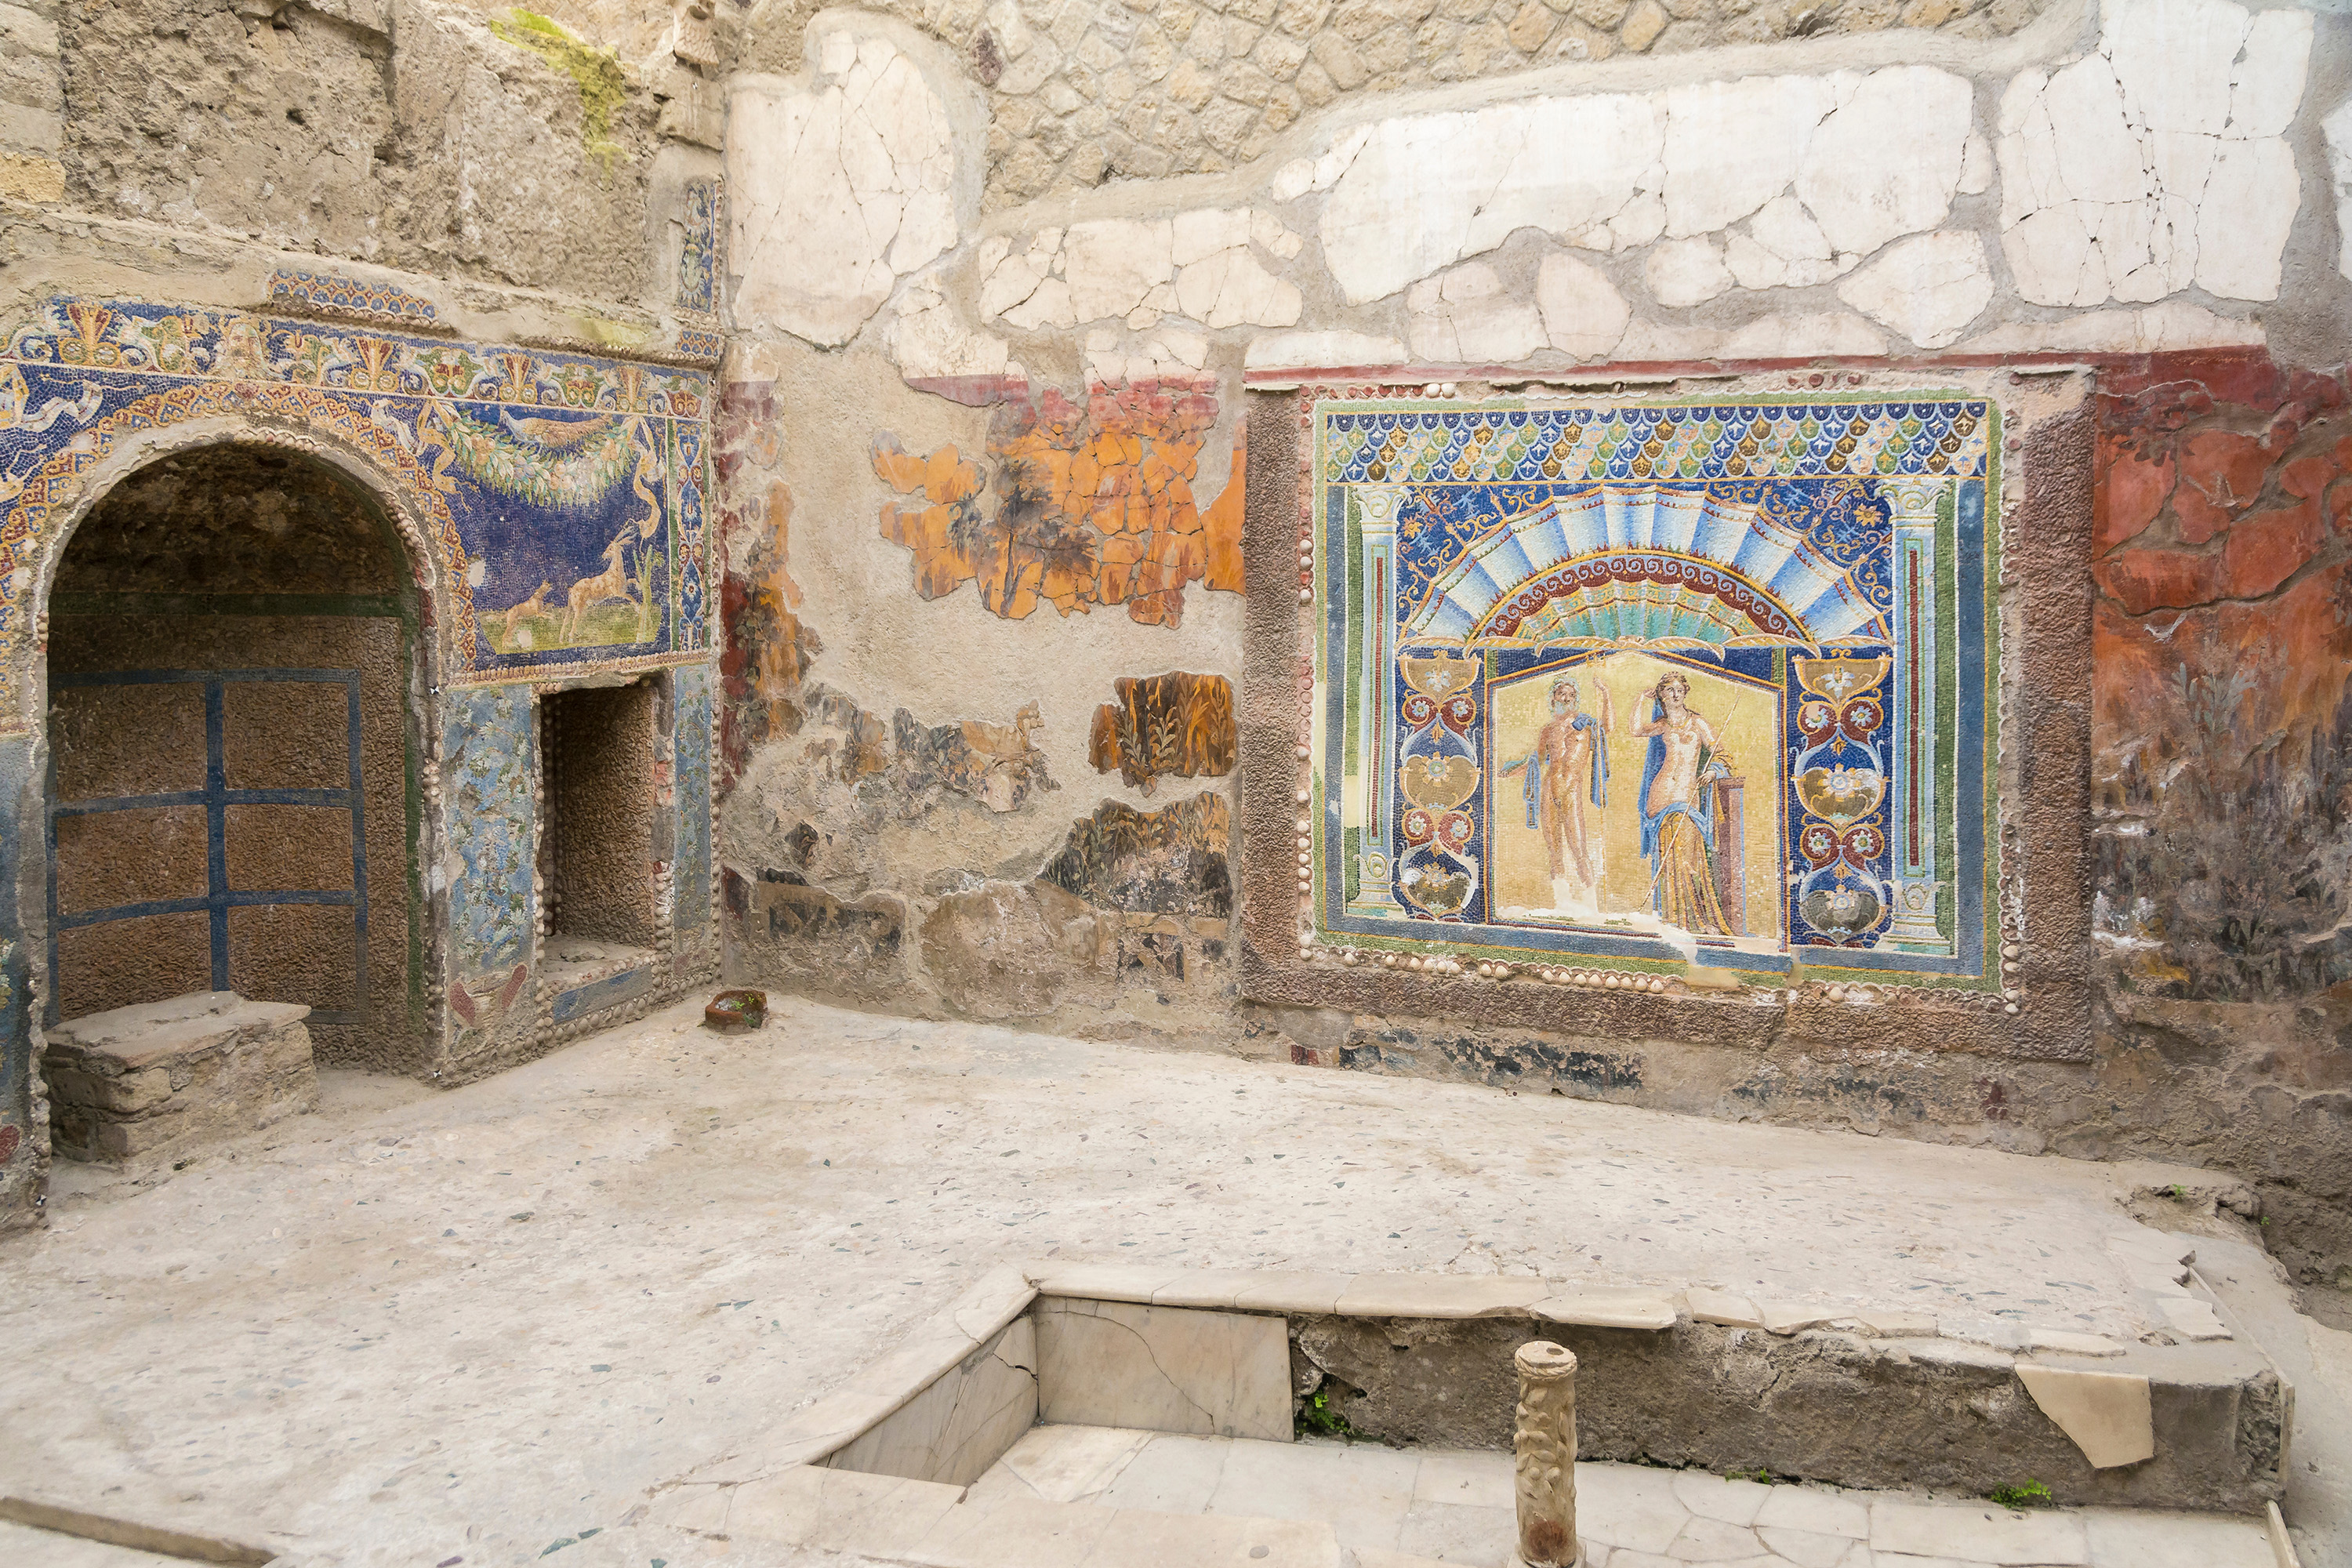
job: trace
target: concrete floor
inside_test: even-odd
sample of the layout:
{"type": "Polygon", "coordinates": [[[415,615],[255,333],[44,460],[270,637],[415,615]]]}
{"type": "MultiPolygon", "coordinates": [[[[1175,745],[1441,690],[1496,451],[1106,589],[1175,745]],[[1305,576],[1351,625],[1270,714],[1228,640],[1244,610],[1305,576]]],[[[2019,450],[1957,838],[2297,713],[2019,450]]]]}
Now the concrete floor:
{"type": "MultiPolygon", "coordinates": [[[[1598,1283],[1717,1286],[1780,1299],[1919,1306],[1956,1325],[2011,1321],[2129,1335],[2141,1327],[2102,1246],[2134,1194],[2181,1177],[2165,1167],[2074,1163],[1781,1128],[1735,1126],[1551,1098],[859,1015],[784,1001],[764,1032],[727,1038],[699,1029],[698,1001],[451,1092],[331,1073],[321,1111],[146,1178],[60,1166],[49,1229],[0,1241],[1,1490],[288,1549],[297,1563],[532,1563],[561,1542],[553,1568],[747,1560],[630,1521],[646,1491],[813,1400],[997,1262],[1047,1257],[1268,1268],[1527,1272],[1598,1283]]],[[[2224,1299],[2268,1337],[2302,1331],[2294,1515],[2313,1566],[2339,1557],[2352,1338],[2296,1317],[2274,1269],[2249,1248],[2224,1299]]]]}
{"type": "MultiPolygon", "coordinates": [[[[2259,1521],[2116,1509],[2009,1510],[1980,1501],[1754,1481],[1617,1464],[1579,1464],[1577,1528],[1591,1568],[1666,1568],[1695,1560],[1753,1568],[1985,1568],[2024,1563],[2055,1568],[2275,1568],[2266,1528],[2259,1521]]],[[[998,1494],[1151,1511],[1328,1521],[1362,1568],[1433,1568],[1436,1563],[1506,1568],[1516,1541],[1513,1459],[1504,1452],[1381,1447],[1315,1439],[1286,1444],[1069,1426],[1035,1426],[971,1489],[969,1503],[985,1508],[998,1494]]]]}

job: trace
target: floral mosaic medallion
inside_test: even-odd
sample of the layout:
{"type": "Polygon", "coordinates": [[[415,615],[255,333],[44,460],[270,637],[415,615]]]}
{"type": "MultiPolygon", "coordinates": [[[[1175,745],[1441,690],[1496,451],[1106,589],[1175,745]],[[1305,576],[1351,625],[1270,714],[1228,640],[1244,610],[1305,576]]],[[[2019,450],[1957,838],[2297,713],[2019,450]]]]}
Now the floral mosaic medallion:
{"type": "Polygon", "coordinates": [[[1895,982],[1998,990],[2000,938],[1986,841],[1993,814],[2000,643],[1989,604],[1999,542],[1988,521],[2001,416],[1989,402],[1922,394],[1915,400],[1622,403],[1323,398],[1311,404],[1311,596],[1315,610],[1313,923],[1318,942],[1369,949],[1435,941],[1496,958],[1654,972],[1691,964],[1763,984],[1826,967],[1895,982]]]}

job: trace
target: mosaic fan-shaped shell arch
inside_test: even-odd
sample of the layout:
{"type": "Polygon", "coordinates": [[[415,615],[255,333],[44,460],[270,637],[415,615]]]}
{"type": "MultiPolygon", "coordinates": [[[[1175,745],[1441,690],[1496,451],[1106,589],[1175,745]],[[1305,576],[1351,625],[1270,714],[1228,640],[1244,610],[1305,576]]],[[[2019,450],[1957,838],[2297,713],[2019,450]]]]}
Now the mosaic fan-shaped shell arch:
{"type": "Polygon", "coordinates": [[[1461,642],[1467,647],[1827,647],[1884,641],[1887,634],[1880,614],[1839,568],[1801,534],[1772,521],[1756,507],[1704,489],[1601,486],[1501,521],[1471,541],[1455,562],[1433,578],[1425,599],[1407,617],[1406,640],[1461,642]]]}

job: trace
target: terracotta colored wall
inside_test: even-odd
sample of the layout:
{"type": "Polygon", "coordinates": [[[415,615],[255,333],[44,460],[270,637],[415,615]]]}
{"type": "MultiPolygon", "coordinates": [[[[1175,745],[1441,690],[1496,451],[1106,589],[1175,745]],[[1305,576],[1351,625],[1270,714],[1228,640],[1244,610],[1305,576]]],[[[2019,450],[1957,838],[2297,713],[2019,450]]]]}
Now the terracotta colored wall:
{"type": "Polygon", "coordinates": [[[2114,1147],[2189,1154],[2260,1180],[2280,1251],[2307,1276],[2352,1282],[2352,943],[2345,922],[2352,891],[2352,419],[2344,372],[2284,369],[2260,355],[2164,357],[2105,376],[2100,404],[2094,795],[2095,936],[2110,1006],[2101,1051],[2119,1092],[2110,1114],[2114,1147]]]}

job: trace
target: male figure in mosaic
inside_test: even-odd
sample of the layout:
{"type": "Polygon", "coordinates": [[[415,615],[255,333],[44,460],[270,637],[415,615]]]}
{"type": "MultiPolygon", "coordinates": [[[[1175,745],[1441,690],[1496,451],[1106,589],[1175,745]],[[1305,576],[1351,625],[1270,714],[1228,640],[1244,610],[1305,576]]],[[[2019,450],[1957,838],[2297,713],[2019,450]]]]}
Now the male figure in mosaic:
{"type": "Polygon", "coordinates": [[[1651,712],[1630,733],[1650,739],[1640,796],[1642,851],[1652,866],[1652,905],[1663,922],[1694,933],[1730,934],[1717,895],[1712,864],[1715,847],[1712,782],[1729,776],[1728,762],[1711,726],[1686,705],[1691,682],[1679,672],[1664,676],[1648,694],[1651,712]]]}
{"type": "Polygon", "coordinates": [[[1553,911],[1589,916],[1598,914],[1602,848],[1598,811],[1606,805],[1607,770],[1606,740],[1613,722],[1607,686],[1596,684],[1600,710],[1597,718],[1581,710],[1580,685],[1573,676],[1563,673],[1553,680],[1549,693],[1551,717],[1538,731],[1534,752],[1506,766],[1503,773],[1523,772],[1528,826],[1539,830],[1548,853],[1553,911]]]}

